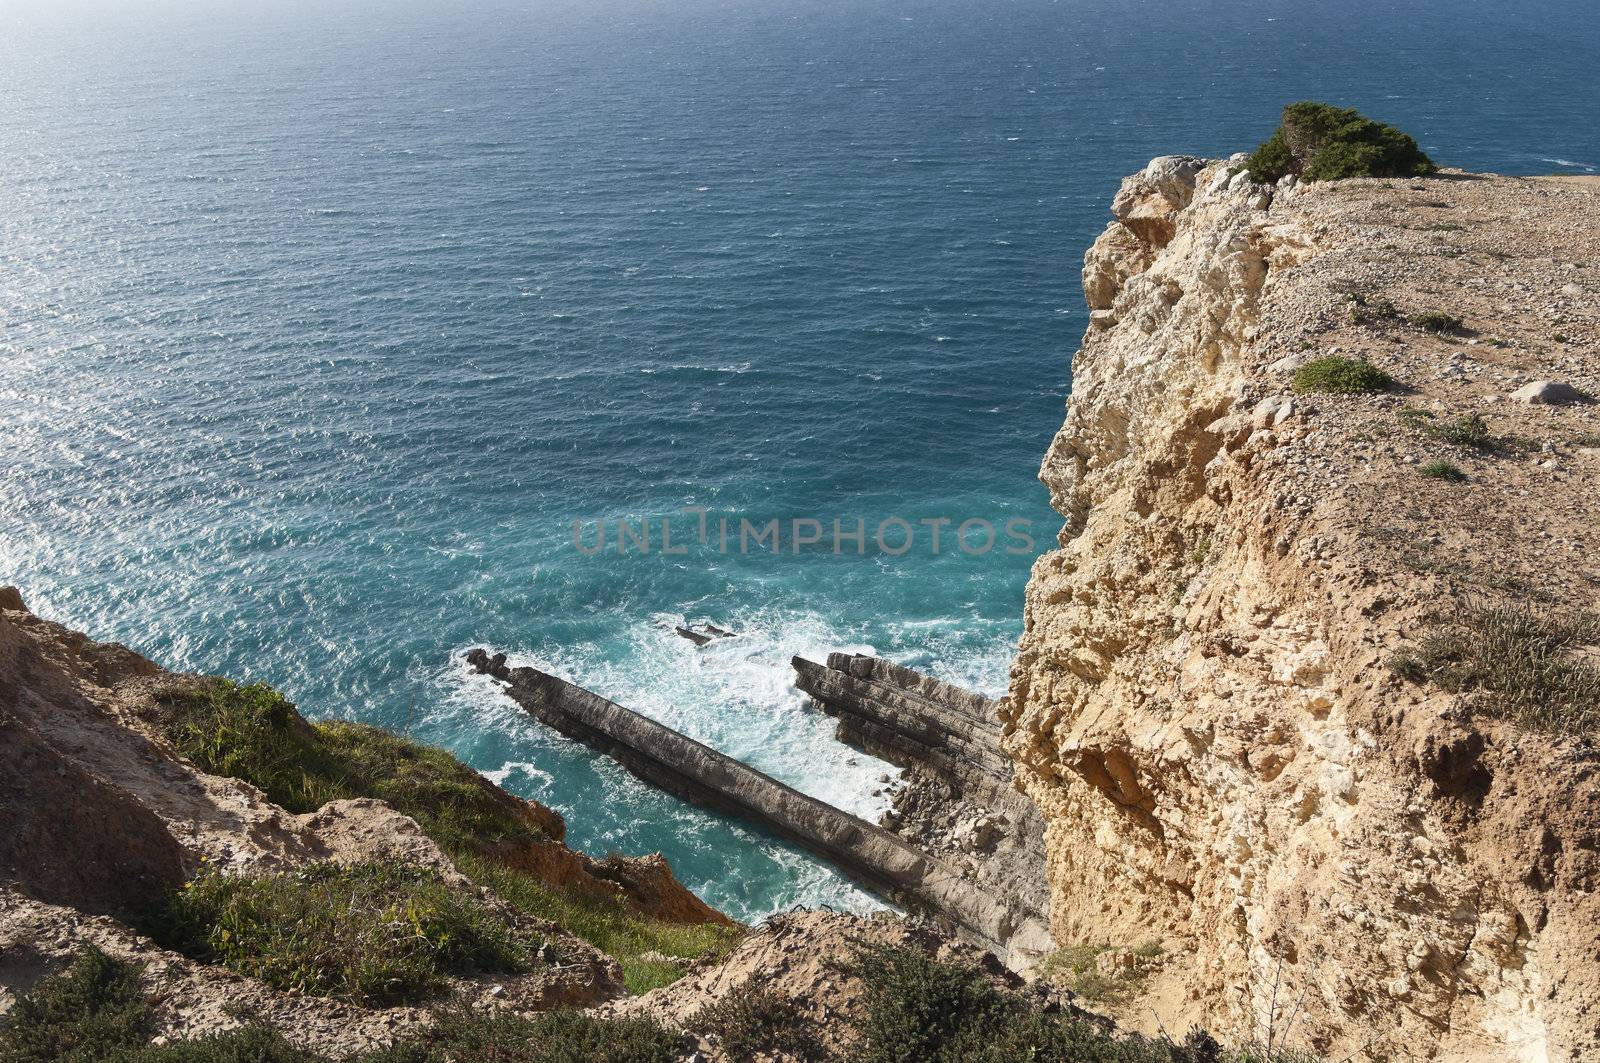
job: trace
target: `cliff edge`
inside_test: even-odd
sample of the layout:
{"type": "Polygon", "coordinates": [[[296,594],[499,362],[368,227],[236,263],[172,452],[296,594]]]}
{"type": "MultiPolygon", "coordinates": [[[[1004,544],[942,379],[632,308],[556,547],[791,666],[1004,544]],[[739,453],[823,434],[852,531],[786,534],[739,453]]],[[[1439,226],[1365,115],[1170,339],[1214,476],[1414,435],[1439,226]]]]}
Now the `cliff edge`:
{"type": "Polygon", "coordinates": [[[1433,178],[1258,185],[1233,161],[1165,157],[1125,181],[1082,273],[1093,320],[1075,359],[1069,413],[1040,470],[1065,523],[1057,549],[1037,560],[1026,594],[1025,630],[1002,715],[1019,782],[1044,813],[1054,935],[1062,946],[1126,948],[1156,938],[1165,958],[1123,1012],[1127,1021],[1198,1022],[1236,1041],[1276,1031],[1333,1058],[1570,1061],[1600,1057],[1600,774],[1592,740],[1600,717],[1600,531],[1594,486],[1600,481],[1600,385],[1600,181],[1445,173],[1433,178]]]}

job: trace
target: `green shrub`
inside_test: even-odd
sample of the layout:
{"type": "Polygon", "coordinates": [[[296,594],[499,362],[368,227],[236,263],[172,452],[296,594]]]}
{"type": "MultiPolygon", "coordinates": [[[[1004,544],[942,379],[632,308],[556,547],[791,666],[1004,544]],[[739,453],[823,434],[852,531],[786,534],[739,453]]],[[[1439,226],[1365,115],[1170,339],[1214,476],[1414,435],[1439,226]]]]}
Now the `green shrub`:
{"type": "Polygon", "coordinates": [[[1451,482],[1464,482],[1468,480],[1467,474],[1457,466],[1447,461],[1437,460],[1423,465],[1419,470],[1419,474],[1425,478],[1440,479],[1451,482]]]}
{"type": "Polygon", "coordinates": [[[1464,323],[1463,318],[1440,311],[1430,311],[1415,315],[1411,319],[1412,324],[1427,331],[1439,334],[1455,334],[1463,331],[1464,323]]]}
{"type": "Polygon", "coordinates": [[[521,801],[502,792],[447,751],[417,743],[368,725],[329,720],[314,726],[328,756],[338,767],[340,785],[354,795],[377,798],[416,820],[430,837],[448,851],[500,852],[503,848],[542,839],[543,835],[521,801]]]}
{"type": "Polygon", "coordinates": [[[1448,691],[1469,695],[1475,707],[1526,726],[1561,733],[1593,734],[1600,725],[1600,667],[1581,654],[1600,640],[1600,616],[1587,612],[1539,611],[1530,606],[1460,607],[1453,616],[1432,625],[1418,644],[1392,657],[1389,665],[1398,674],[1416,683],[1428,682],[1448,691]]]}
{"type": "Polygon", "coordinates": [[[860,1039],[851,1058],[857,1063],[1007,1063],[1018,1060],[1047,1060],[1065,1063],[1190,1063],[1199,1054],[1185,1046],[1137,1037],[1119,1038],[1094,1024],[1061,1013],[1047,1013],[1024,998],[995,986],[978,970],[964,965],[937,961],[910,947],[863,946],[856,951],[846,970],[862,980],[865,1015],[858,1028],[860,1039]]]}
{"type": "Polygon", "coordinates": [[[1418,147],[1414,139],[1392,126],[1366,118],[1356,111],[1305,100],[1285,107],[1277,131],[1253,153],[1245,164],[1255,181],[1272,183],[1290,174],[1311,182],[1356,177],[1409,177],[1436,173],[1438,168],[1418,147]]]}
{"type": "Polygon", "coordinates": [[[685,1038],[643,1017],[604,1019],[564,1010],[526,1016],[459,1008],[436,1013],[433,1026],[392,1047],[354,1057],[348,1063],[529,1063],[673,1063],[687,1056],[685,1038]]]}
{"type": "Polygon", "coordinates": [[[1361,293],[1355,293],[1350,296],[1351,304],[1351,318],[1354,323],[1363,324],[1375,321],[1387,322],[1397,320],[1400,315],[1397,307],[1391,300],[1385,297],[1368,298],[1361,293]]]}
{"type": "Polygon", "coordinates": [[[1292,381],[1293,390],[1299,394],[1318,392],[1341,394],[1380,392],[1390,387],[1394,381],[1389,375],[1366,361],[1338,356],[1324,356],[1308,362],[1295,371],[1292,381]]]}
{"type": "Polygon", "coordinates": [[[174,897],[167,909],[151,920],[147,928],[163,945],[207,962],[219,963],[281,989],[372,1003],[415,1002],[441,989],[446,974],[519,973],[532,967],[531,954],[543,942],[524,939],[477,899],[445,883],[437,872],[393,862],[340,865],[325,862],[309,864],[291,872],[243,877],[205,870],[174,897]]]}
{"type": "MultiPolygon", "coordinates": [[[[1099,956],[1109,951],[1111,946],[1080,945],[1061,948],[1047,957],[1041,966],[1041,974],[1053,982],[1064,986],[1086,1001],[1104,1004],[1118,1004],[1130,999],[1139,989],[1149,972],[1135,967],[1110,976],[1101,973],[1097,961],[1099,956]]],[[[1159,942],[1149,941],[1132,950],[1135,956],[1149,958],[1160,956],[1164,951],[1159,942]]]]}
{"type": "Polygon", "coordinates": [[[147,1044],[156,1029],[151,1010],[139,991],[137,968],[90,947],[64,973],[21,995],[9,1013],[0,1017],[0,1063],[52,1063],[57,1060],[76,1061],[96,1060],[147,1044]]]}
{"type": "Polygon", "coordinates": [[[113,1063],[326,1063],[325,1057],[297,1048],[271,1027],[261,1022],[253,1022],[235,1030],[170,1043],[160,1047],[151,1047],[130,1056],[117,1056],[113,1063]]]}
{"type": "Polygon", "coordinates": [[[756,1058],[760,1054],[782,1053],[787,1056],[807,1060],[822,1058],[824,1051],[807,1018],[791,1003],[769,993],[751,990],[747,987],[729,994],[695,1014],[688,1024],[690,1028],[715,1038],[717,1047],[728,1059],[743,1060],[756,1058]]]}

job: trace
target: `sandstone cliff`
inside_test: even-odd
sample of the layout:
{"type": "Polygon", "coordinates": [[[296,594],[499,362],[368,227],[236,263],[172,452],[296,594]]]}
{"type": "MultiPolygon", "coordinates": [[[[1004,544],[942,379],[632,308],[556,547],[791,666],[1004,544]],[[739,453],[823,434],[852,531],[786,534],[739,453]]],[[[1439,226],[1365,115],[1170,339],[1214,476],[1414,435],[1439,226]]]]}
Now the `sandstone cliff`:
{"type": "Polygon", "coordinates": [[[1427,179],[1261,187],[1226,163],[1169,156],[1125,181],[1082,273],[1093,322],[1075,359],[1069,413],[1040,470],[1065,523],[1058,548],[1036,562],[1027,592],[1025,630],[1002,715],[1020,783],[1045,814],[1054,935],[1062,945],[1124,946],[1158,938],[1168,959],[1124,1013],[1129,1021],[1200,1022],[1232,1040],[1263,1036],[1269,1024],[1333,1058],[1562,1061],[1600,1058],[1600,914],[1594,705],[1538,706],[1481,678],[1449,684],[1396,674],[1396,656],[1429,640],[1438,653],[1511,616],[1500,652],[1535,657],[1581,691],[1594,675],[1596,629],[1583,615],[1600,590],[1600,420],[1593,405],[1518,401],[1600,394],[1600,182],[1449,174],[1427,179]],[[1309,359],[1331,354],[1368,360],[1396,380],[1373,395],[1293,394],[1291,375],[1309,359]]]}

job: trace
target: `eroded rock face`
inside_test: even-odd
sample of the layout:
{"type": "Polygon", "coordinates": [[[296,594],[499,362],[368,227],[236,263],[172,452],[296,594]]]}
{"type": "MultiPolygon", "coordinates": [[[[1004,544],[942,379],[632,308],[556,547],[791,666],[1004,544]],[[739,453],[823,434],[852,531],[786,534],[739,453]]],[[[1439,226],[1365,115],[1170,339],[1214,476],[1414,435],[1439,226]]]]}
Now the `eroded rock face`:
{"type": "MultiPolygon", "coordinates": [[[[1340,285],[1437,284],[1437,264],[1402,272],[1379,248],[1399,230],[1370,224],[1402,196],[1370,182],[1268,189],[1224,164],[1161,158],[1122,184],[1110,225],[1086,256],[1083,281],[1093,320],[1074,363],[1070,410],[1040,469],[1065,524],[1058,548],[1036,562],[1026,596],[1025,629],[1002,717],[1019,781],[1046,817],[1053,932],[1059,943],[1128,946],[1155,938],[1174,956],[1126,1021],[1156,1009],[1168,1030],[1196,1021],[1234,1040],[1260,1036],[1273,999],[1296,1012],[1295,1039],[1333,1057],[1565,1061],[1600,1057],[1600,908],[1596,902],[1596,771],[1581,745],[1476,718],[1458,698],[1398,681],[1384,662],[1420,628],[1445,593],[1434,574],[1402,559],[1417,541],[1454,541],[1441,525],[1455,500],[1414,509],[1418,481],[1403,448],[1372,448],[1360,418],[1391,426],[1396,400],[1288,396],[1286,375],[1309,354],[1339,352],[1344,328],[1382,364],[1409,380],[1446,355],[1443,341],[1355,326],[1340,285]]],[[[1491,201],[1553,194],[1504,182],[1459,193],[1491,201]]],[[[1462,525],[1482,520],[1482,502],[1459,502],[1462,525]]],[[[1495,506],[1566,504],[1563,494],[1495,506]]],[[[1398,301],[1436,288],[1394,289],[1398,301]]],[[[1437,405],[1467,400],[1444,390],[1437,405]]]]}

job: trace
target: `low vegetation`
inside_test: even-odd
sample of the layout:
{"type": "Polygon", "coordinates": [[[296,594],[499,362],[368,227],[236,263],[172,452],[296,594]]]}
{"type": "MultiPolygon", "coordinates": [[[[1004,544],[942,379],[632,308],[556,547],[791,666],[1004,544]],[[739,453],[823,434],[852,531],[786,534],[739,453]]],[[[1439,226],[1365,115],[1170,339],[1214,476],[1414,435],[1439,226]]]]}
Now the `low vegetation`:
{"type": "Polygon", "coordinates": [[[159,723],[179,751],[205,772],[239,778],[258,786],[276,803],[294,812],[312,812],[331,799],[366,797],[380,799],[413,818],[470,879],[489,887],[512,907],[556,923],[620,961],[630,990],[641,992],[675,981],[687,963],[727,947],[738,932],[727,927],[670,923],[641,916],[618,900],[553,890],[517,864],[517,851],[544,836],[524,804],[500,791],[448,753],[366,725],[336,721],[308,724],[280,693],[264,685],[241,686],[225,680],[209,680],[198,687],[168,694],[159,723]]]}
{"type": "Polygon", "coordinates": [[[1245,165],[1255,181],[1271,183],[1291,174],[1309,182],[1358,177],[1410,177],[1436,173],[1438,168],[1420,149],[1413,138],[1393,126],[1366,118],[1357,111],[1313,101],[1303,101],[1285,106],[1278,130],[1251,155],[1245,165]]]}
{"type": "MultiPolygon", "coordinates": [[[[1038,997],[1010,992],[971,966],[935,960],[914,947],[864,945],[848,962],[847,971],[863,980],[855,1046],[842,1058],[850,1063],[1148,1063],[1314,1063],[1313,1057],[1272,1044],[1226,1050],[1205,1033],[1194,1032],[1181,1042],[1122,1035],[1078,1013],[1045,1007],[1038,997]]],[[[90,949],[66,971],[23,995],[9,1014],[0,1018],[0,1063],[336,1063],[333,1059],[295,1047],[263,1022],[250,1023],[230,1032],[153,1045],[159,1027],[154,1001],[140,991],[138,966],[90,949]]],[[[604,1019],[564,1009],[528,1016],[448,1006],[434,1012],[431,1025],[384,1048],[346,1057],[338,1063],[669,1063],[692,1057],[693,1040],[643,1017],[604,1019]]],[[[833,1059],[791,1005],[767,993],[738,991],[690,1019],[689,1029],[711,1036],[727,1059],[757,1059],[776,1051],[820,1063],[833,1059]]]]}
{"type": "Polygon", "coordinates": [[[206,962],[218,963],[280,989],[343,998],[366,1005],[418,1002],[441,989],[448,975],[513,974],[530,970],[543,939],[523,937],[476,898],[444,882],[438,872],[393,862],[347,865],[318,862],[284,873],[245,876],[205,871],[178,893],[151,926],[154,937],[166,946],[206,962]]]}
{"type": "Polygon", "coordinates": [[[557,891],[520,870],[467,854],[458,861],[458,868],[520,911],[554,922],[619,961],[627,988],[634,993],[642,993],[675,982],[687,966],[697,960],[719,956],[730,947],[740,932],[720,925],[674,923],[640,917],[619,900],[557,891]]]}
{"type": "Polygon", "coordinates": [[[1426,331],[1444,335],[1451,335],[1463,332],[1465,327],[1464,321],[1461,317],[1441,311],[1426,311],[1410,317],[1411,324],[1426,331]]]}
{"type": "MultiPolygon", "coordinates": [[[[158,1045],[151,1044],[158,1027],[153,1003],[140,992],[137,967],[92,950],[82,955],[67,971],[22,996],[9,1014],[0,1018],[0,1063],[325,1063],[333,1060],[295,1047],[264,1023],[252,1023],[230,1032],[158,1045]]],[[[492,1060],[504,1063],[667,1063],[684,1058],[683,1038],[645,1019],[600,1019],[567,1010],[526,1017],[453,1008],[436,1013],[431,1028],[386,1048],[348,1058],[343,1063],[453,1063],[465,1060],[492,1060]]]]}
{"type": "Polygon", "coordinates": [[[684,1037],[643,1017],[604,1019],[565,1009],[528,1016],[457,1009],[436,1014],[433,1027],[390,1048],[356,1057],[347,1063],[466,1063],[473,1060],[489,1063],[672,1063],[688,1058],[684,1037]]]}
{"type": "Polygon", "coordinates": [[[1182,1044],[1133,1036],[1121,1038],[1099,1025],[1067,1013],[1046,1011],[1034,1001],[998,987],[975,968],[937,961],[914,949],[866,945],[854,957],[848,970],[864,982],[864,1015],[859,1028],[860,1039],[851,1058],[854,1063],[1007,1063],[1018,1060],[1047,1060],[1077,1063],[1216,1063],[1227,1058],[1209,1036],[1197,1035],[1182,1044]]]}
{"type": "Polygon", "coordinates": [[[1158,942],[1150,941],[1131,950],[1132,964],[1111,974],[1102,973],[1099,957],[1113,951],[1111,946],[1080,945],[1059,949],[1045,960],[1041,973],[1053,982],[1063,986],[1090,1003],[1115,1005],[1124,1002],[1137,993],[1148,972],[1138,961],[1154,959],[1162,955],[1163,949],[1158,942]]]}
{"type": "Polygon", "coordinates": [[[730,1060],[756,1059],[779,1053],[795,1058],[809,1060],[822,1058],[825,1053],[807,1018],[790,1002],[766,992],[741,991],[728,995],[697,1013],[688,1023],[691,1029],[710,1036],[722,1054],[730,1060]]]}
{"type": "Polygon", "coordinates": [[[1442,460],[1435,460],[1420,467],[1419,474],[1426,478],[1443,480],[1456,483],[1468,481],[1468,476],[1462,469],[1450,462],[1442,460]]]}
{"type": "Polygon", "coordinates": [[[1351,293],[1350,298],[1350,313],[1352,321],[1357,324],[1369,324],[1373,322],[1389,322],[1398,320],[1400,316],[1399,310],[1391,300],[1385,297],[1368,297],[1360,293],[1351,293]]]}
{"type": "Polygon", "coordinates": [[[1393,670],[1406,679],[1468,696],[1473,707],[1528,727],[1560,733],[1592,735],[1600,726],[1600,618],[1596,613],[1541,608],[1530,605],[1487,606],[1468,605],[1432,625],[1419,642],[1390,660],[1393,670]]]}
{"type": "Polygon", "coordinates": [[[1496,448],[1496,441],[1489,431],[1486,421],[1479,414],[1470,414],[1449,419],[1441,422],[1435,421],[1424,426],[1423,431],[1432,437],[1453,445],[1476,450],[1490,450],[1496,448]]]}
{"type": "Polygon", "coordinates": [[[504,844],[535,840],[544,836],[520,802],[506,796],[448,752],[417,743],[367,725],[338,721],[309,724],[279,692],[263,684],[240,685],[216,678],[168,696],[164,707],[163,726],[179,752],[208,773],[243,779],[262,789],[273,802],[297,814],[314,811],[330,800],[360,797],[379,798],[417,821],[446,850],[472,849],[488,852],[504,844]]]}
{"type": "Polygon", "coordinates": [[[1366,361],[1331,355],[1311,360],[1298,368],[1292,379],[1292,387],[1297,394],[1318,393],[1349,394],[1381,392],[1392,386],[1393,380],[1387,373],[1366,361]]]}

